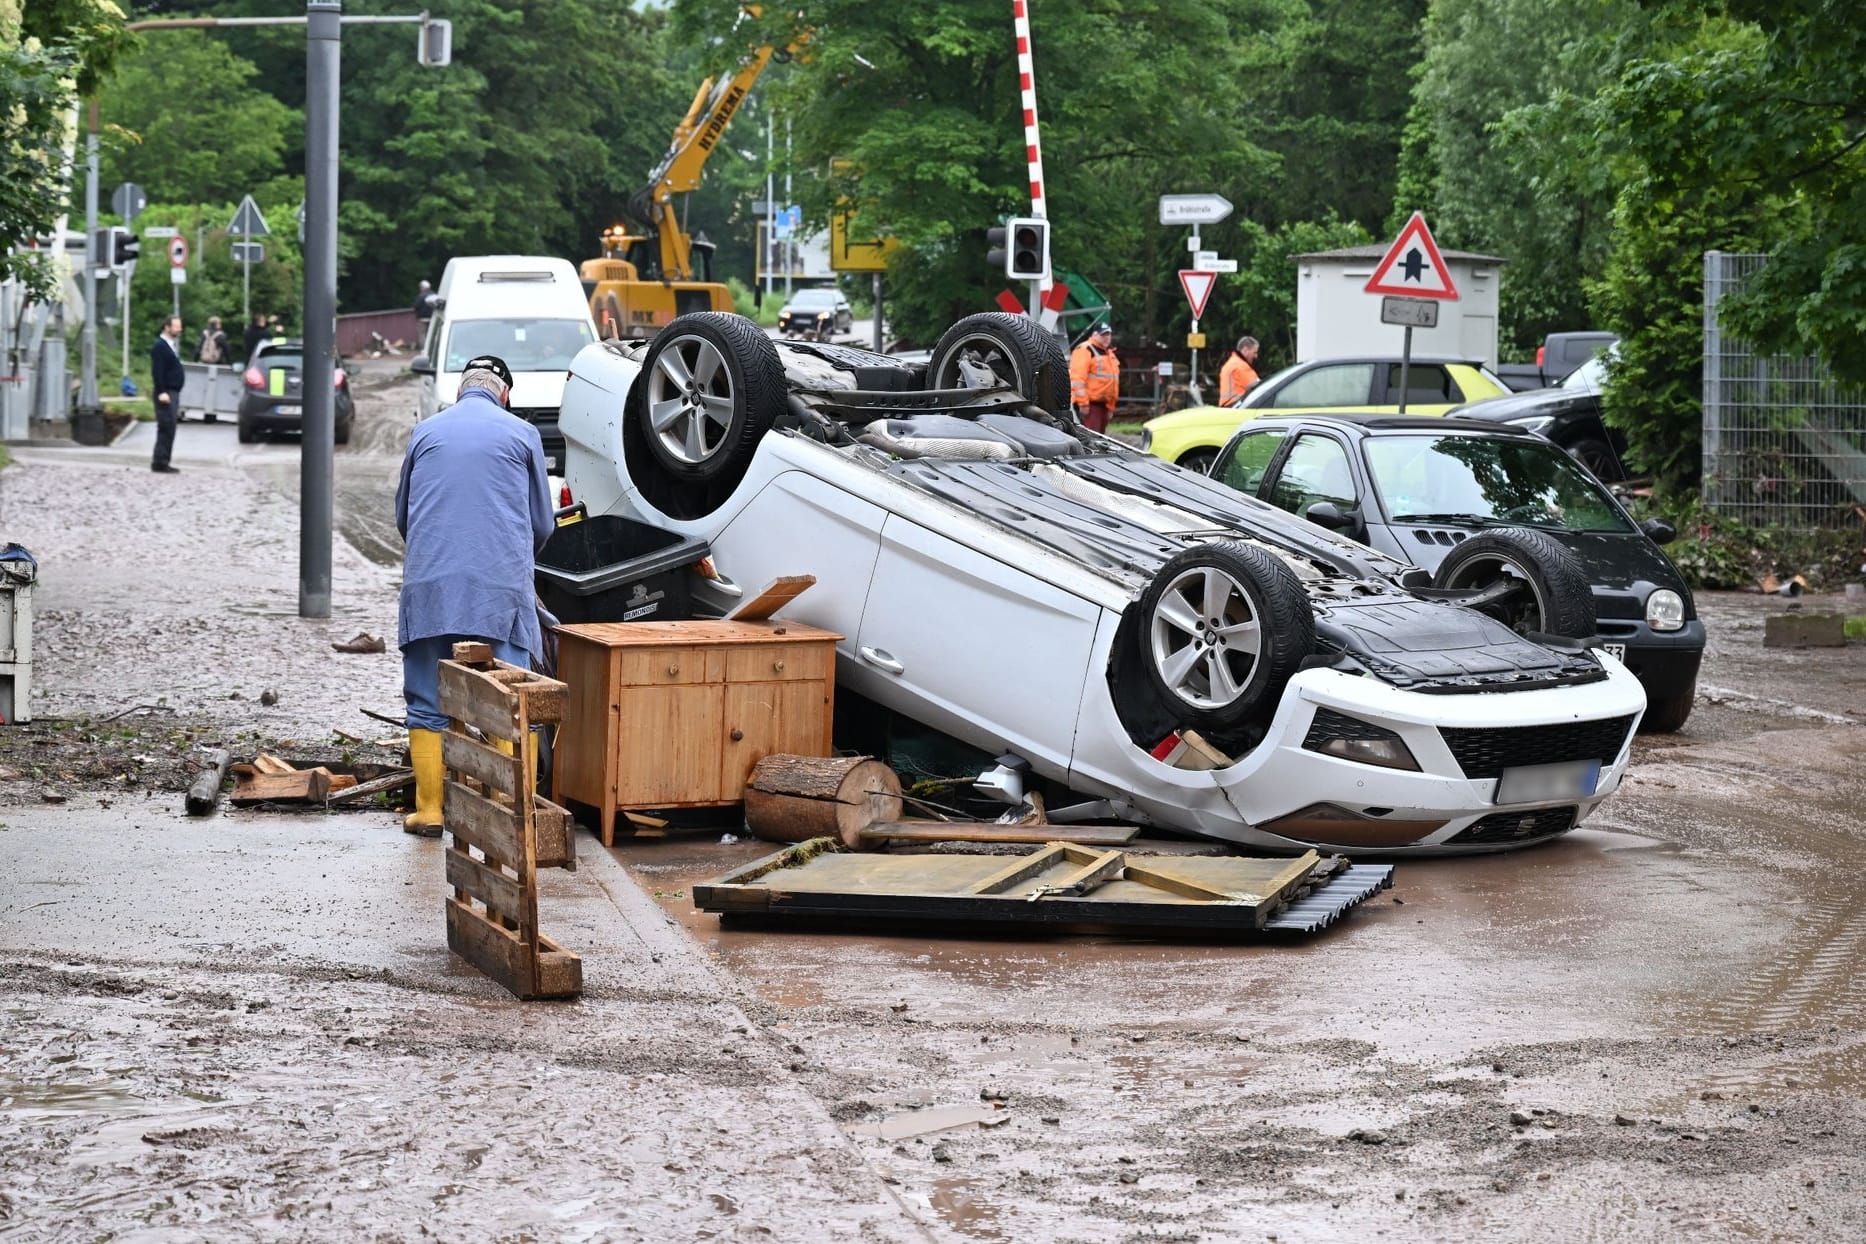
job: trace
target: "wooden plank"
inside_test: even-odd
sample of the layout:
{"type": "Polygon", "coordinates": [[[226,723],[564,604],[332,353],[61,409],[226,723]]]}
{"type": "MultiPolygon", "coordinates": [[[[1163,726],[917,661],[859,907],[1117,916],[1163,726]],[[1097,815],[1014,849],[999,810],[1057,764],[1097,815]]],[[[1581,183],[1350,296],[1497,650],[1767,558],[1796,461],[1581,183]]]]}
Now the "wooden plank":
{"type": "Polygon", "coordinates": [[[463,851],[449,850],[446,854],[446,880],[448,884],[482,902],[491,910],[502,916],[514,916],[523,900],[523,892],[516,879],[497,868],[474,859],[463,851]]]}
{"type": "MultiPolygon", "coordinates": [[[[1068,892],[1085,895],[1102,883],[1121,874],[1126,853],[1118,850],[1109,850],[1101,853],[1092,853],[1077,871],[1043,887],[1040,893],[1068,892]]],[[[1065,845],[1065,853],[1073,859],[1077,858],[1065,845]]]]}
{"type": "Polygon", "coordinates": [[[414,783],[413,769],[400,769],[367,782],[363,782],[342,791],[333,790],[326,800],[328,804],[345,804],[374,795],[396,790],[414,783]]]}
{"type": "Polygon", "coordinates": [[[523,765],[517,757],[472,739],[456,730],[448,729],[442,733],[442,754],[446,769],[468,776],[509,797],[522,789],[523,765]]]}
{"type": "Polygon", "coordinates": [[[538,946],[535,996],[540,999],[568,998],[578,996],[582,990],[582,973],[580,956],[563,948],[550,938],[540,933],[538,946]]]}
{"type": "Polygon", "coordinates": [[[1171,875],[1137,862],[1131,856],[1124,867],[1126,878],[1178,896],[1203,902],[1224,903],[1257,902],[1257,895],[1242,895],[1209,887],[1171,875]]]}
{"type": "Polygon", "coordinates": [[[1312,850],[1290,861],[1289,865],[1264,885],[1264,897],[1279,899],[1290,889],[1298,885],[1321,861],[1321,855],[1316,851],[1312,850]]]}
{"type": "Polygon", "coordinates": [[[532,725],[559,723],[566,714],[568,702],[568,689],[563,683],[541,678],[516,688],[524,703],[527,722],[532,725]]]}
{"type": "Polygon", "coordinates": [[[1038,874],[1066,858],[1066,844],[1051,843],[1040,850],[1023,857],[991,874],[969,887],[967,893],[975,895],[993,895],[1038,874]]]}
{"type": "Polygon", "coordinates": [[[278,757],[270,753],[261,751],[257,754],[252,763],[252,767],[260,773],[275,775],[295,772],[295,767],[278,757]]]}
{"type": "Polygon", "coordinates": [[[459,641],[452,646],[452,660],[463,664],[474,665],[486,665],[493,661],[493,651],[490,644],[477,641],[459,641]]]}
{"type": "Polygon", "coordinates": [[[569,871],[576,871],[576,842],[573,822],[568,810],[540,796],[533,796],[533,829],[536,846],[536,862],[538,867],[561,867],[569,871]]]}
{"type": "Polygon", "coordinates": [[[450,949],[520,999],[535,997],[536,981],[536,962],[533,948],[525,944],[511,931],[500,927],[472,908],[451,897],[445,900],[448,944],[450,949]]]}
{"type": "Polygon", "coordinates": [[[230,802],[240,806],[264,802],[322,802],[330,792],[331,775],[326,769],[294,770],[284,773],[267,773],[256,771],[250,766],[240,766],[235,768],[236,784],[230,802]]]}
{"type": "Polygon", "coordinates": [[[878,824],[861,831],[860,837],[865,845],[897,841],[915,843],[965,842],[1043,845],[1053,841],[1089,846],[1123,846],[1133,841],[1141,832],[1137,826],[1007,825],[983,822],[902,821],[878,824]]]}
{"type": "Polygon", "coordinates": [[[517,696],[508,689],[465,666],[451,662],[442,662],[439,667],[440,708],[445,715],[474,726],[490,737],[512,741],[517,704],[517,696]]]}
{"type": "Polygon", "coordinates": [[[445,786],[443,809],[444,827],[460,840],[481,850],[488,858],[517,869],[524,857],[521,828],[516,810],[509,806],[503,806],[471,791],[459,783],[449,780],[445,786]]]}
{"type": "Polygon", "coordinates": [[[763,587],[750,599],[744,601],[726,615],[726,620],[742,622],[764,620],[772,617],[781,609],[818,582],[814,575],[779,576],[763,587]]]}
{"type": "Polygon", "coordinates": [[[558,634],[577,636],[611,648],[676,647],[705,644],[785,643],[816,641],[840,642],[845,636],[792,621],[667,620],[624,623],[584,623],[559,626],[558,634]]]}

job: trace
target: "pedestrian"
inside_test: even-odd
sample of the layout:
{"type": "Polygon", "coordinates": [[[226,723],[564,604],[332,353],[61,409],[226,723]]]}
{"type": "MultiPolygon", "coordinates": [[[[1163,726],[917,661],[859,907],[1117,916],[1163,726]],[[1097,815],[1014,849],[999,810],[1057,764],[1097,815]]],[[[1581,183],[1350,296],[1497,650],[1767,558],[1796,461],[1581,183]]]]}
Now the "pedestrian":
{"type": "Polygon", "coordinates": [[[431,283],[424,279],[419,282],[413,309],[418,321],[424,332],[433,315],[435,298],[431,283]]]}
{"type": "Polygon", "coordinates": [[[1219,406],[1232,407],[1238,405],[1260,378],[1254,366],[1260,350],[1259,342],[1253,337],[1246,335],[1239,338],[1230,356],[1223,365],[1220,372],[1219,406]]]}
{"type": "Polygon", "coordinates": [[[179,469],[170,463],[177,422],[181,408],[181,394],[186,376],[179,349],[182,332],[181,316],[169,316],[152,345],[150,360],[153,402],[157,425],[156,439],[152,459],[152,471],[160,473],[178,473],[179,469]]]}
{"type": "Polygon", "coordinates": [[[416,777],[416,809],[404,821],[406,831],[436,837],[441,831],[443,771],[440,736],[448,721],[439,706],[438,668],[456,642],[474,640],[490,644],[495,658],[525,668],[543,651],[533,580],[534,557],[555,529],[543,444],[536,426],[508,412],[512,375],[505,361],[493,356],[478,356],[465,363],[455,404],[415,426],[405,455],[396,501],[396,519],[406,544],[399,624],[411,762],[416,777]]]}
{"type": "Polygon", "coordinates": [[[250,361],[258,345],[270,335],[267,328],[266,317],[263,312],[254,312],[252,320],[244,332],[244,350],[246,359],[250,361]]]}
{"type": "Polygon", "coordinates": [[[1106,322],[1095,325],[1088,337],[1072,354],[1070,361],[1071,399],[1077,418],[1091,431],[1105,432],[1118,398],[1118,359],[1112,348],[1112,329],[1106,322]]]}
{"type": "Polygon", "coordinates": [[[220,317],[214,316],[209,318],[197,351],[197,362],[209,364],[223,364],[231,361],[228,356],[229,342],[227,335],[223,330],[220,317]]]}

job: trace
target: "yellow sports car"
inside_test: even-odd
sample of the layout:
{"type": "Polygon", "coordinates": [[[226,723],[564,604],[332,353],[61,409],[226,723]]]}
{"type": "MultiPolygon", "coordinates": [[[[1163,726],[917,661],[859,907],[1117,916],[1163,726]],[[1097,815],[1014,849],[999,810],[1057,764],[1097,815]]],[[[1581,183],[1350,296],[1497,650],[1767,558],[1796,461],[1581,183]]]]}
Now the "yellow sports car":
{"type": "MultiPolygon", "coordinates": [[[[1143,425],[1142,449],[1192,471],[1206,472],[1216,455],[1241,423],[1267,410],[1287,415],[1335,410],[1399,413],[1401,364],[1397,356],[1317,359],[1284,369],[1252,386],[1236,408],[1196,407],[1156,417],[1143,425]]],[[[1406,381],[1406,414],[1441,415],[1459,404],[1509,393],[1508,387],[1482,362],[1435,356],[1412,357],[1406,381]]]]}

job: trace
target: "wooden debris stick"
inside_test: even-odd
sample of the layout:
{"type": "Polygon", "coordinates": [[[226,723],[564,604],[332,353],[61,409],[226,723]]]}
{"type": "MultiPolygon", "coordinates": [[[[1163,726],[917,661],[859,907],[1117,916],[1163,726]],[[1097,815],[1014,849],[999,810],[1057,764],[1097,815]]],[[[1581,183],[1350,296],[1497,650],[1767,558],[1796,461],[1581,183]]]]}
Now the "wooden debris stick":
{"type": "Polygon", "coordinates": [[[746,823],[756,836],[775,841],[800,842],[828,836],[853,849],[862,843],[862,831],[878,823],[898,821],[903,810],[898,776],[884,763],[868,757],[829,758],[774,754],[763,757],[754,767],[744,793],[746,823]]]}
{"type": "Polygon", "coordinates": [[[946,822],[909,820],[879,823],[862,829],[859,834],[861,849],[873,849],[893,841],[922,844],[948,842],[1019,844],[1039,845],[1060,842],[1089,846],[1122,846],[1131,842],[1141,833],[1137,826],[1008,825],[991,822],[946,822]]]}
{"type": "Polygon", "coordinates": [[[212,813],[217,805],[231,762],[231,753],[226,749],[214,749],[207,753],[207,764],[200,772],[187,793],[185,800],[185,809],[188,815],[204,816],[212,813]]]}
{"type": "Polygon", "coordinates": [[[296,802],[319,803],[324,801],[331,789],[331,775],[327,769],[294,770],[284,773],[263,773],[248,764],[232,768],[237,782],[229,801],[238,806],[267,802],[296,802]]]}
{"type": "Polygon", "coordinates": [[[997,894],[1037,875],[1067,858],[1068,847],[1061,843],[1052,843],[1043,849],[1021,858],[980,880],[968,888],[968,893],[980,895],[997,894]]]}
{"type": "Polygon", "coordinates": [[[277,775],[291,773],[296,771],[293,766],[276,756],[266,752],[259,752],[251,763],[253,768],[261,773],[277,775]]]}
{"type": "Polygon", "coordinates": [[[807,575],[781,576],[764,585],[751,599],[742,602],[725,617],[728,621],[755,621],[768,619],[817,582],[816,576],[807,575]]]}
{"type": "Polygon", "coordinates": [[[414,778],[412,769],[399,769],[366,782],[362,782],[341,790],[333,789],[325,801],[329,804],[341,804],[400,789],[413,784],[414,778]]]}

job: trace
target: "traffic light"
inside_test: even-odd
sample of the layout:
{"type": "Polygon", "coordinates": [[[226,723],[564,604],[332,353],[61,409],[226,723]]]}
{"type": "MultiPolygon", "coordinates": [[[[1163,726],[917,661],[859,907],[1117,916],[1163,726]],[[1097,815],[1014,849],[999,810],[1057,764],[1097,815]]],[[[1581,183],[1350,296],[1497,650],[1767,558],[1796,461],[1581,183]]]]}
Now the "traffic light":
{"type": "Polygon", "coordinates": [[[987,239],[990,246],[986,260],[994,266],[1001,266],[1008,277],[1018,280],[1041,280],[1049,276],[1049,226],[1047,220],[1036,218],[1012,218],[1003,226],[988,230],[987,239]]]}
{"type": "Polygon", "coordinates": [[[140,239],[127,228],[117,227],[112,230],[112,265],[121,269],[139,258],[140,239]]]}

